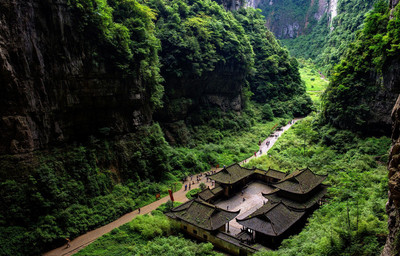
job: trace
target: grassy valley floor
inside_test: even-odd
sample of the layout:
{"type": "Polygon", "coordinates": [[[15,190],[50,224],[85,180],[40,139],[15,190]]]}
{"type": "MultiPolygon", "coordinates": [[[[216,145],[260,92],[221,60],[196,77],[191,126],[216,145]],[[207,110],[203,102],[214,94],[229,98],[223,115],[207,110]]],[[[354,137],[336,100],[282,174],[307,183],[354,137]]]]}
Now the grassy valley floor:
{"type": "Polygon", "coordinates": [[[305,82],[306,88],[307,93],[311,98],[315,106],[319,111],[321,102],[321,97],[323,93],[328,86],[329,82],[322,73],[318,73],[320,72],[316,66],[308,61],[303,59],[299,59],[299,68],[301,79],[305,82]]]}

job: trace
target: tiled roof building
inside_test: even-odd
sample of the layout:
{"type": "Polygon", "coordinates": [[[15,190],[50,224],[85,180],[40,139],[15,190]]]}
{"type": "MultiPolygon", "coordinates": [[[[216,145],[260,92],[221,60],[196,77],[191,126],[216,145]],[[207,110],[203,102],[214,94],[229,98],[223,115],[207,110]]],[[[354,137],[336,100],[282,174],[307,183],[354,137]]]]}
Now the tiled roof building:
{"type": "Polygon", "coordinates": [[[326,179],[327,175],[319,175],[315,174],[308,168],[301,170],[297,170],[283,178],[283,179],[273,185],[275,187],[287,192],[295,194],[306,194],[308,193],[322,183],[326,179]]]}
{"type": "Polygon", "coordinates": [[[208,188],[198,193],[198,197],[203,200],[207,202],[211,203],[221,195],[223,191],[223,188],[220,186],[216,186],[215,188],[211,189],[208,188]]]}
{"type": "Polygon", "coordinates": [[[233,164],[208,177],[215,181],[216,187],[212,189],[208,188],[198,193],[198,198],[185,203],[173,209],[165,215],[179,222],[183,231],[199,240],[212,242],[217,247],[235,255],[248,255],[257,250],[257,246],[266,246],[270,248],[275,248],[287,237],[298,232],[303,226],[307,217],[316,207],[327,191],[327,186],[322,184],[327,176],[313,173],[309,168],[297,170],[290,174],[284,173],[273,169],[263,170],[256,168],[250,169],[244,168],[237,164],[233,164]],[[251,181],[261,181],[275,188],[272,192],[263,195],[269,201],[261,207],[245,217],[235,220],[243,227],[235,237],[229,233],[229,222],[237,216],[240,211],[228,211],[210,204],[225,197],[230,197],[241,191],[243,197],[243,190],[251,181]]]}
{"type": "Polygon", "coordinates": [[[255,233],[255,241],[260,243],[267,244],[272,247],[285,236],[290,234],[289,229],[302,218],[305,214],[305,210],[300,210],[294,209],[287,207],[284,203],[280,202],[277,203],[273,202],[269,202],[246,217],[242,219],[237,219],[237,222],[242,225],[251,232],[254,231],[255,233]]]}
{"type": "Polygon", "coordinates": [[[231,220],[235,218],[239,213],[241,211],[233,212],[229,211],[219,208],[214,205],[208,203],[199,199],[194,199],[183,204],[171,210],[172,211],[165,214],[171,218],[180,220],[197,227],[201,228],[205,230],[210,231],[218,230],[231,220]]]}
{"type": "Polygon", "coordinates": [[[297,170],[280,181],[271,185],[277,188],[269,193],[262,195],[267,199],[272,202],[282,202],[289,207],[297,209],[310,209],[320,201],[327,192],[327,186],[321,183],[326,179],[327,175],[319,175],[315,174],[308,168],[301,170],[297,170]]]}
{"type": "Polygon", "coordinates": [[[267,171],[255,168],[253,169],[248,169],[240,166],[239,164],[235,163],[208,177],[216,182],[223,190],[223,194],[228,197],[235,193],[239,191],[251,181],[256,180],[267,182],[267,183],[276,182],[280,180],[286,176],[286,174],[277,170],[269,169],[267,171]]]}
{"type": "Polygon", "coordinates": [[[254,170],[241,167],[239,164],[235,163],[223,169],[215,174],[208,176],[216,182],[220,184],[234,184],[250,176],[254,173],[254,170]]]}

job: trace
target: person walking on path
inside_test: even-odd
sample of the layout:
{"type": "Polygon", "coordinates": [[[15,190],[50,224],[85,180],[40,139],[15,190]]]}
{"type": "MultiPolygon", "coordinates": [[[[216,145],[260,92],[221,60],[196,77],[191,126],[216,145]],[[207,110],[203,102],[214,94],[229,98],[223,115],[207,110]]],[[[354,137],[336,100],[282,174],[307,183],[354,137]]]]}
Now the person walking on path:
{"type": "Polygon", "coordinates": [[[67,248],[69,248],[71,246],[70,241],[70,239],[69,238],[65,238],[67,242],[66,247],[67,248]]]}
{"type": "Polygon", "coordinates": [[[141,210],[139,207],[138,210],[139,215],[141,210]]]}

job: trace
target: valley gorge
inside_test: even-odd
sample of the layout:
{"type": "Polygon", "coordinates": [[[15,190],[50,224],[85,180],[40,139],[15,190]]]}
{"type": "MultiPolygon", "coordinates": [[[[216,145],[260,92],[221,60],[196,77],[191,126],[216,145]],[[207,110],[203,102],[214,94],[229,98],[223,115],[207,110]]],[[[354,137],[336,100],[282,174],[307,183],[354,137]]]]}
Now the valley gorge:
{"type": "MultiPolygon", "coordinates": [[[[276,251],[267,252],[260,250],[256,255],[314,255],[397,255],[400,251],[400,173],[399,167],[400,145],[400,94],[399,11],[398,0],[383,1],[337,0],[293,1],[285,0],[220,1],[200,0],[25,0],[0,1],[0,249],[0,255],[38,255],[65,244],[66,238],[72,239],[153,202],[157,194],[163,198],[186,177],[243,161],[260,149],[256,144],[298,116],[304,118],[265,155],[246,163],[246,168],[278,169],[288,173],[309,166],[319,175],[328,174],[329,194],[323,204],[308,221],[307,227],[297,235],[291,237],[276,251]],[[330,82],[326,90],[314,88],[307,83],[325,79],[325,74],[330,82]],[[311,90],[322,94],[321,98],[314,99],[311,90]],[[314,75],[308,82],[304,77],[305,73],[314,75]],[[389,154],[387,149],[390,133],[392,140],[389,154]],[[343,223],[342,231],[332,228],[343,223]],[[385,162],[390,176],[386,181],[385,162]]],[[[174,227],[155,229],[151,225],[167,225],[163,218],[147,225],[145,217],[138,222],[113,231],[105,237],[117,240],[135,255],[153,255],[158,252],[145,250],[160,243],[157,239],[171,236],[176,246],[185,240],[174,227]]],[[[195,255],[218,255],[210,243],[198,243],[191,249],[195,255]]],[[[81,255],[100,255],[94,245],[93,254],[83,251],[81,255]]]]}

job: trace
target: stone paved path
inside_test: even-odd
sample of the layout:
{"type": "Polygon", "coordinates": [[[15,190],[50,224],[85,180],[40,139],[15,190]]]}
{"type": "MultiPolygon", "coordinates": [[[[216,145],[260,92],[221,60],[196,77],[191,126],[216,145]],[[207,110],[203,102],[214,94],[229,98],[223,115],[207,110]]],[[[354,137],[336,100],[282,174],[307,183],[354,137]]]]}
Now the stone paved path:
{"type": "Polygon", "coordinates": [[[262,155],[266,155],[269,149],[273,148],[272,147],[281,135],[293,125],[293,124],[302,119],[303,118],[296,118],[292,120],[292,123],[290,123],[282,127],[283,128],[279,131],[276,130],[276,131],[271,134],[268,138],[263,141],[262,142],[259,148],[259,151],[256,152],[256,156],[254,155],[240,162],[239,164],[242,165],[252,159],[258,157],[262,155]],[[269,145],[268,143],[269,141],[269,145]]]}
{"type": "MultiPolygon", "coordinates": [[[[118,219],[104,226],[98,228],[94,230],[80,236],[71,241],[69,249],[65,245],[43,254],[43,256],[67,256],[72,255],[80,250],[84,248],[91,243],[101,236],[122,225],[129,222],[139,214],[137,210],[133,211],[124,215],[118,219]]],[[[279,135],[276,137],[269,137],[261,143],[260,149],[262,153],[261,154],[259,150],[256,157],[266,154],[276,141],[281,134],[288,129],[289,129],[292,124],[289,124],[283,127],[282,126],[282,131],[276,131],[271,135],[279,135]],[[267,141],[270,141],[270,143],[267,147],[267,141]]],[[[169,196],[167,196],[141,208],[140,214],[145,214],[149,213],[157,208],[162,204],[167,202],[169,200],[169,196]]],[[[186,181],[183,185],[181,189],[173,194],[175,201],[182,202],[189,201],[186,197],[185,185],[190,181],[186,181]]],[[[196,175],[193,175],[193,179],[195,182],[195,184],[191,186],[191,189],[198,188],[200,183],[204,183],[212,189],[211,182],[206,182],[206,176],[203,174],[200,181],[197,184],[196,179],[196,175]]],[[[238,164],[242,164],[255,157],[254,155],[238,164]]],[[[217,169],[213,167],[212,171],[218,171],[222,169],[222,168],[217,169]]],[[[297,122],[301,118],[293,119],[293,123],[297,122]]]]}

